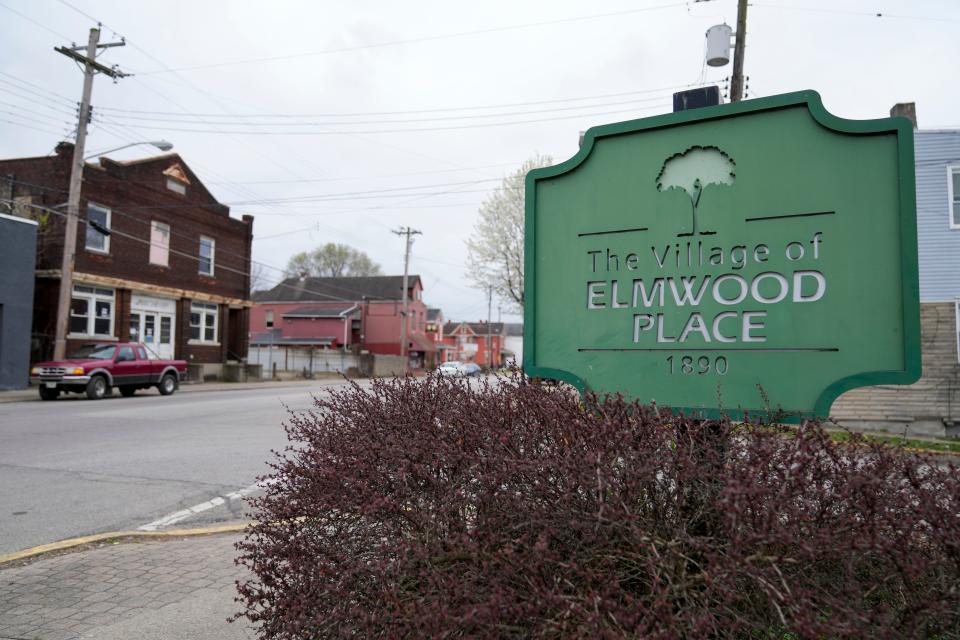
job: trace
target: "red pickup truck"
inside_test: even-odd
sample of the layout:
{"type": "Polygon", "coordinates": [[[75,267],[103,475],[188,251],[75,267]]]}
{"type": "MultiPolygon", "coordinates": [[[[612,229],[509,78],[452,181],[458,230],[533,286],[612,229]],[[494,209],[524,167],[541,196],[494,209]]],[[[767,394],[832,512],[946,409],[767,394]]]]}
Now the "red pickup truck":
{"type": "Polygon", "coordinates": [[[156,386],[161,395],[172,395],[187,372],[187,361],[150,359],[146,347],[138,343],[90,343],[82,346],[63,361],[40,362],[33,366],[30,373],[31,383],[39,386],[39,394],[42,400],[55,400],[61,392],[84,393],[91,399],[101,399],[112,392],[112,387],[116,386],[124,397],[132,396],[137,390],[156,386]]]}

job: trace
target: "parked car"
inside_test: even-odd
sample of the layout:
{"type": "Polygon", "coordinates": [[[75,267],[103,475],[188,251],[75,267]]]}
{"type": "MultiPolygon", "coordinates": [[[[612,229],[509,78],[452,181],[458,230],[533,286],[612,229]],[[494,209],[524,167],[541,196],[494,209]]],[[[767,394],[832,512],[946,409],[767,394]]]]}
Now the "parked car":
{"type": "Polygon", "coordinates": [[[56,400],[60,393],[85,393],[89,399],[101,399],[110,394],[115,385],[124,397],[132,396],[140,389],[156,387],[162,395],[172,395],[187,372],[187,363],[183,360],[171,360],[149,359],[145,345],[137,343],[90,343],[82,346],[65,360],[41,362],[33,366],[30,373],[31,383],[39,386],[39,394],[42,400],[56,400]]]}
{"type": "Polygon", "coordinates": [[[464,364],[456,361],[451,361],[440,364],[436,371],[438,375],[442,375],[454,377],[461,377],[466,376],[466,368],[464,364]]]}
{"type": "Polygon", "coordinates": [[[469,362],[464,365],[464,376],[471,377],[478,376],[482,375],[482,371],[481,367],[477,364],[473,362],[469,362]]]}

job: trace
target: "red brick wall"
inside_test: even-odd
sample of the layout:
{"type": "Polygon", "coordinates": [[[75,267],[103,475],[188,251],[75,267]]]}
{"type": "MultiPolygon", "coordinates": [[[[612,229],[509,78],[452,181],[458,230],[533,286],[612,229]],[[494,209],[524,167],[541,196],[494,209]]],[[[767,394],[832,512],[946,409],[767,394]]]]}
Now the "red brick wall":
{"type": "MultiPolygon", "coordinates": [[[[78,225],[75,272],[126,280],[131,286],[116,288],[114,328],[118,339],[128,339],[130,298],[139,285],[152,285],[242,300],[249,299],[249,271],[253,218],[245,215],[242,221],[230,217],[228,208],[218,203],[177,155],[170,155],[127,166],[109,161],[85,168],[80,211],[81,222],[86,216],[88,202],[111,208],[109,252],[103,255],[85,249],[86,224],[78,225]],[[168,224],[171,230],[168,267],[149,264],[149,245],[152,220],[168,224]],[[215,239],[214,276],[199,275],[199,240],[201,235],[215,239]],[[184,196],[167,189],[163,170],[178,163],[190,181],[184,196]]],[[[53,157],[0,160],[0,182],[5,196],[31,195],[33,203],[65,212],[72,154],[72,146],[66,145],[53,157]]],[[[178,301],[176,355],[195,362],[225,362],[230,327],[228,307],[221,305],[218,329],[220,346],[188,345],[190,300],[178,301]]],[[[49,357],[53,339],[59,282],[55,279],[38,278],[34,317],[35,357],[49,357]]],[[[41,221],[38,240],[37,270],[60,270],[62,258],[64,216],[33,210],[41,221]]],[[[241,341],[233,340],[233,357],[246,355],[246,335],[241,341]],[[242,354],[237,352],[242,341],[242,354]]],[[[247,318],[232,323],[246,332],[247,318]]]]}

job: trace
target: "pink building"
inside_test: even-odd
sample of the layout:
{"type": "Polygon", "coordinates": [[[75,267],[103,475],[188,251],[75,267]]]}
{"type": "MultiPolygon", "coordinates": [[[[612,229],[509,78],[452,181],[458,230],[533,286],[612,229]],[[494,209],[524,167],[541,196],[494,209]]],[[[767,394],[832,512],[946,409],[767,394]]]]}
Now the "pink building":
{"type": "MultiPolygon", "coordinates": [[[[251,344],[300,345],[359,352],[366,351],[382,354],[400,355],[403,295],[402,276],[372,276],[368,277],[288,278],[270,290],[254,292],[250,320],[251,344]]],[[[434,367],[437,349],[432,338],[426,336],[427,308],[422,299],[423,286],[419,276],[413,275],[408,280],[408,300],[407,337],[411,368],[434,367]]]]}

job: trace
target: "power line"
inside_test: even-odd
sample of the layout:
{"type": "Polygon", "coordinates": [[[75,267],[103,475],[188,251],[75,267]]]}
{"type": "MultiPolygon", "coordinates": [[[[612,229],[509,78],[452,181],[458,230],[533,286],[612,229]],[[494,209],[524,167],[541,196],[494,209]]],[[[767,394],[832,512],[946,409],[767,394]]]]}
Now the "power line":
{"type": "Polygon", "coordinates": [[[369,49],[460,38],[514,30],[519,30],[589,20],[623,16],[633,14],[687,6],[688,2],[677,2],[668,4],[637,8],[620,11],[588,15],[472,30],[447,34],[442,34],[409,39],[397,40],[308,52],[272,56],[181,67],[140,71],[138,75],[153,75],[164,73],[219,68],[230,66],[245,66],[255,63],[280,61],[306,57],[311,57],[369,49]]]}
{"type": "Polygon", "coordinates": [[[855,16],[860,17],[938,22],[960,22],[960,18],[954,18],[893,14],[878,11],[870,12],[814,7],[783,5],[762,2],[762,3],[751,2],[751,7],[768,8],[785,10],[855,16]]]}
{"type": "Polygon", "coordinates": [[[0,6],[25,20],[65,41],[71,41],[70,37],[58,32],[44,24],[20,12],[1,2],[0,1],[0,6]]]}
{"type": "Polygon", "coordinates": [[[677,85],[658,88],[612,93],[522,102],[435,108],[412,110],[365,112],[339,112],[306,114],[260,113],[245,114],[183,113],[159,111],[146,111],[101,107],[102,110],[142,115],[158,115],[225,118],[241,118],[258,117],[282,119],[287,118],[348,117],[363,117],[405,115],[420,115],[430,113],[438,113],[532,106],[579,101],[584,101],[614,98],[643,94],[670,92],[674,90],[698,86],[703,83],[691,83],[684,85],[677,85]]]}
{"type": "MultiPolygon", "coordinates": [[[[614,110],[534,119],[435,127],[395,128],[386,129],[353,131],[343,130],[309,130],[275,131],[237,130],[186,128],[149,125],[139,125],[142,129],[158,131],[167,131],[229,135],[282,136],[320,136],[337,135],[349,136],[358,134],[371,135],[398,133],[441,131],[459,130],[528,124],[539,124],[544,122],[601,116],[637,111],[630,109],[616,109],[614,110]]],[[[670,103],[666,102],[652,105],[639,110],[651,110],[669,107],[670,103]]]]}

